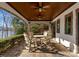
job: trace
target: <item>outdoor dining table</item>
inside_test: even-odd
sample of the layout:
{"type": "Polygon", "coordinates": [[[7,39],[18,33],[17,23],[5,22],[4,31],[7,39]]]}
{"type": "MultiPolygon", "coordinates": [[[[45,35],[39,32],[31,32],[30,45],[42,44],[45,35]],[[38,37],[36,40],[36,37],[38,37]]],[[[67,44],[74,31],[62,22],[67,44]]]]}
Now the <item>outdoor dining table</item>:
{"type": "Polygon", "coordinates": [[[37,44],[37,41],[41,41],[39,42],[42,43],[42,38],[44,38],[44,35],[36,35],[32,36],[35,38],[37,44]]]}
{"type": "MultiPolygon", "coordinates": [[[[40,47],[42,45],[42,39],[41,38],[44,38],[44,35],[33,35],[33,38],[32,38],[34,42],[34,48],[33,48],[30,46],[32,49],[38,49],[38,47],[40,47]],[[34,39],[33,38],[34,38],[34,39]]],[[[32,45],[32,44],[31,44],[32,45]]]]}
{"type": "Polygon", "coordinates": [[[44,35],[35,35],[32,37],[39,38],[44,37],[44,35]]]}

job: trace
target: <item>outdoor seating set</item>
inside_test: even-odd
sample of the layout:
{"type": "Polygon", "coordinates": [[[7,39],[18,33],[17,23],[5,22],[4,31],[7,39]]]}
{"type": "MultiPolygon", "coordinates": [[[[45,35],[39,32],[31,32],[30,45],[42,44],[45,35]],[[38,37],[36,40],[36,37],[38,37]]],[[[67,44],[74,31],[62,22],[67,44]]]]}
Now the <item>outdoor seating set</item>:
{"type": "Polygon", "coordinates": [[[38,35],[33,35],[30,40],[29,52],[37,52],[35,51],[39,50],[43,52],[50,52],[57,53],[59,51],[52,45],[51,38],[50,36],[38,35]]]}

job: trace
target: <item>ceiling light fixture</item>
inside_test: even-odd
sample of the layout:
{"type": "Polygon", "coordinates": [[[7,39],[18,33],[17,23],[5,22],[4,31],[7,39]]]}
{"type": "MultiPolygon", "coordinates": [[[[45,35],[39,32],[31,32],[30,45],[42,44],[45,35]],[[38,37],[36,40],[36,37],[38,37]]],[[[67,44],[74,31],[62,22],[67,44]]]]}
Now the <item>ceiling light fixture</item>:
{"type": "Polygon", "coordinates": [[[31,7],[36,9],[40,12],[41,12],[46,9],[50,7],[49,5],[44,6],[42,2],[38,2],[36,6],[33,6],[31,7]]]}
{"type": "Polygon", "coordinates": [[[39,12],[42,12],[42,8],[40,6],[39,8],[39,12]]]}

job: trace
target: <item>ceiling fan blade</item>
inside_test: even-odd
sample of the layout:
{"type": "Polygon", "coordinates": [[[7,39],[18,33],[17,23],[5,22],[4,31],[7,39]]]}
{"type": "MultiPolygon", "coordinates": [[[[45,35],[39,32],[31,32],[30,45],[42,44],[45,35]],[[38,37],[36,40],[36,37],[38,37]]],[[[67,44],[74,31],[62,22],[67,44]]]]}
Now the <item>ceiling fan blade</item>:
{"type": "Polygon", "coordinates": [[[49,8],[50,6],[48,4],[47,6],[43,6],[43,8],[49,8]]]}
{"type": "Polygon", "coordinates": [[[37,9],[39,7],[33,6],[30,7],[37,9]]]}

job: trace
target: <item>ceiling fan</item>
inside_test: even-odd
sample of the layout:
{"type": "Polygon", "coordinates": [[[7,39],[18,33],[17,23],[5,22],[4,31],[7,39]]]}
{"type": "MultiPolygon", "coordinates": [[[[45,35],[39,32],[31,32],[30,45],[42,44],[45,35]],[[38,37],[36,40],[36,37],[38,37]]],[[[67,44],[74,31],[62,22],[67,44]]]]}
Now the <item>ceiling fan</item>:
{"type": "Polygon", "coordinates": [[[49,5],[43,6],[43,4],[44,3],[40,2],[39,3],[38,2],[36,6],[32,6],[32,8],[37,9],[38,9],[39,12],[41,12],[45,9],[49,8],[51,6],[49,5]]]}

